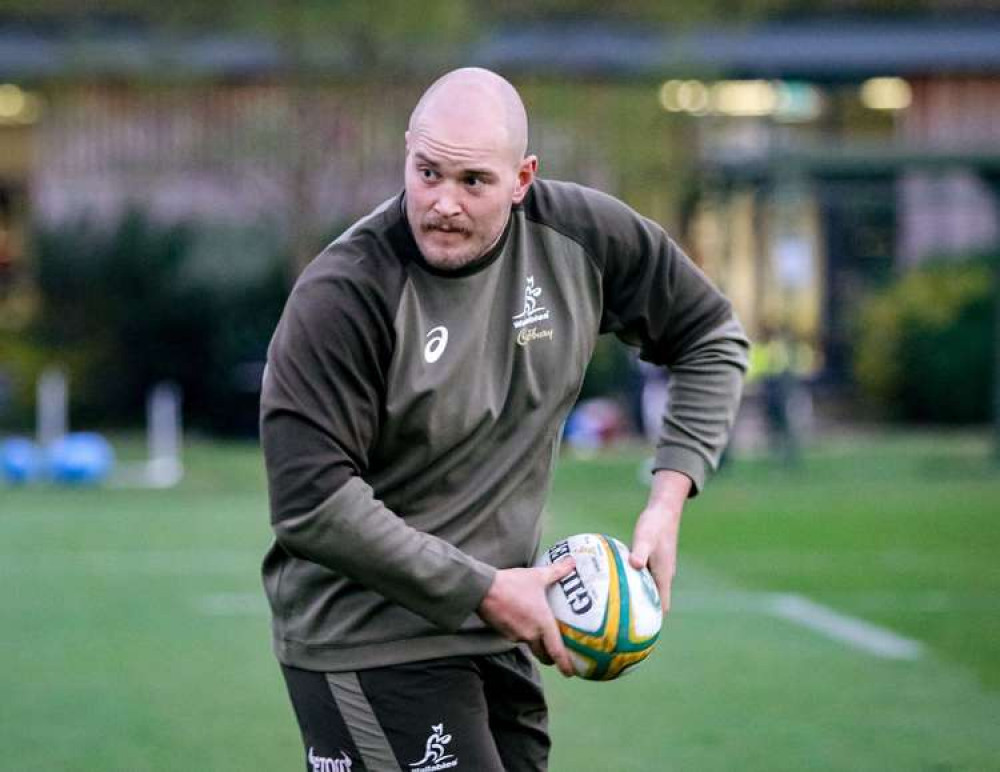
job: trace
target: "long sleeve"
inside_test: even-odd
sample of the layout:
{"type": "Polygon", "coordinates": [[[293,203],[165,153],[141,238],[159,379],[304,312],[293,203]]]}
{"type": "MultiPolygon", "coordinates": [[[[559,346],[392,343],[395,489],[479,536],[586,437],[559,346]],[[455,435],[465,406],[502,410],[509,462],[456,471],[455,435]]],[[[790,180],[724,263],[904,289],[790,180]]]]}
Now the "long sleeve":
{"type": "Polygon", "coordinates": [[[716,469],[738,409],[750,346],[729,302],[659,226],[621,206],[617,217],[628,215],[618,229],[619,238],[609,243],[604,256],[605,311],[601,329],[615,333],[625,342],[639,347],[642,359],[668,367],[670,375],[667,406],[657,446],[654,469],[673,469],[687,474],[693,482],[692,496],[701,490],[710,472],[716,469]]]}
{"type": "Polygon", "coordinates": [[[668,405],[656,453],[655,469],[673,469],[687,474],[694,481],[693,494],[701,490],[709,473],[716,468],[736,415],[747,363],[749,343],[733,313],[731,304],[670,238],[661,227],[610,196],[572,184],[555,183],[533,198],[529,216],[549,225],[581,245],[601,273],[603,297],[599,332],[615,334],[626,343],[639,348],[642,359],[669,368],[671,376],[668,405]]]}
{"type": "Polygon", "coordinates": [[[333,251],[314,262],[295,287],[270,345],[261,401],[261,435],[268,477],[272,525],[278,544],[291,555],[317,564],[357,582],[446,629],[457,629],[478,605],[492,580],[494,568],[474,559],[441,538],[416,529],[378,500],[366,479],[370,450],[378,434],[388,366],[393,348],[392,306],[401,278],[372,267],[370,258],[333,251]]]}

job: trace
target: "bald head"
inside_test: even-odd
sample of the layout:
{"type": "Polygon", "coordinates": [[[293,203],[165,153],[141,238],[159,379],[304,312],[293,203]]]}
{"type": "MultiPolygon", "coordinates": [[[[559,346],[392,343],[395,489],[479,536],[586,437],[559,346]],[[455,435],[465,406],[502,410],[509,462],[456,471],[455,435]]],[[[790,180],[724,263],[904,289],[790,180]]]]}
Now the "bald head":
{"type": "Polygon", "coordinates": [[[515,165],[525,157],[527,146],[527,118],[525,108],[517,91],[506,79],[486,69],[470,67],[451,71],[434,82],[422,96],[410,117],[409,132],[414,135],[424,134],[442,124],[457,131],[466,130],[467,139],[475,144],[485,143],[509,156],[515,165]]]}
{"type": "Polygon", "coordinates": [[[463,267],[487,254],[500,240],[513,207],[524,200],[537,172],[537,157],[526,156],[527,124],[524,106],[512,85],[493,72],[476,68],[464,68],[444,75],[427,90],[412,113],[406,137],[405,192],[406,215],[419,250],[429,264],[447,270],[463,267]]]}

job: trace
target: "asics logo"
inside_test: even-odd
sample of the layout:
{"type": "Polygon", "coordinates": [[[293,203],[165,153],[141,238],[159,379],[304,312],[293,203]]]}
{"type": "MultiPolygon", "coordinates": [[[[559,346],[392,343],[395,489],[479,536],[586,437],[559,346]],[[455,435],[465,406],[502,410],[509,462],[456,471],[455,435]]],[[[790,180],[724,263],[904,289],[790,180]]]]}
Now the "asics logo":
{"type": "Polygon", "coordinates": [[[435,363],[443,354],[448,342],[449,333],[446,327],[442,326],[436,326],[426,334],[427,342],[424,349],[424,358],[427,363],[435,363]]]}

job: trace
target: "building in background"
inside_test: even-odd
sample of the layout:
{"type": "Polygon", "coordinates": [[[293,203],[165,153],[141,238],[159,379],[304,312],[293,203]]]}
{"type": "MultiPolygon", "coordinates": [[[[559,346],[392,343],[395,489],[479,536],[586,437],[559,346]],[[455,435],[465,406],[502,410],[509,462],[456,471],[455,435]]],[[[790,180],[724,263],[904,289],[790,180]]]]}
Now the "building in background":
{"type": "MultiPolygon", "coordinates": [[[[543,157],[542,173],[575,179],[611,191],[672,230],[734,299],[752,335],[779,325],[823,355],[816,358],[832,381],[846,379],[854,311],[863,295],[899,271],[930,257],[987,250],[997,243],[1000,157],[1000,17],[967,20],[809,21],[670,31],[581,23],[495,29],[468,47],[464,61],[496,68],[521,86],[533,118],[532,146],[543,157]]],[[[297,244],[295,271],[333,232],[400,188],[401,135],[410,106],[429,76],[425,67],[387,81],[370,79],[348,59],[329,52],[290,82],[284,53],[271,39],[227,36],[155,41],[121,28],[87,39],[0,28],[0,282],[11,283],[30,252],[23,244],[27,217],[44,224],[82,218],[112,221],[131,207],[167,221],[205,220],[239,228],[248,223],[297,244]]]]}
{"type": "Polygon", "coordinates": [[[836,381],[847,379],[857,309],[864,296],[900,272],[931,258],[972,255],[995,249],[1000,239],[1000,53],[998,23],[950,24],[937,20],[853,25],[823,23],[777,25],[736,35],[720,34],[705,43],[721,73],[733,79],[672,81],[664,85],[665,108],[695,114],[700,142],[701,193],[695,219],[695,238],[707,259],[717,261],[752,328],[778,324],[823,350],[826,374],[836,381]]]}

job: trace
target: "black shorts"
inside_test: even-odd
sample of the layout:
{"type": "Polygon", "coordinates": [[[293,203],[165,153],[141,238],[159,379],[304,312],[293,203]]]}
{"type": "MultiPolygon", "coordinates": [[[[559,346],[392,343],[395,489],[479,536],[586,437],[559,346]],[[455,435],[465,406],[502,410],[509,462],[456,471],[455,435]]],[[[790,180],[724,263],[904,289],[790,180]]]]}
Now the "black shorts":
{"type": "Polygon", "coordinates": [[[308,772],[389,772],[437,772],[448,770],[527,772],[546,769],[550,743],[547,731],[547,711],[538,670],[532,658],[520,647],[495,655],[452,657],[352,672],[323,673],[282,666],[291,701],[301,729],[308,772]]]}

